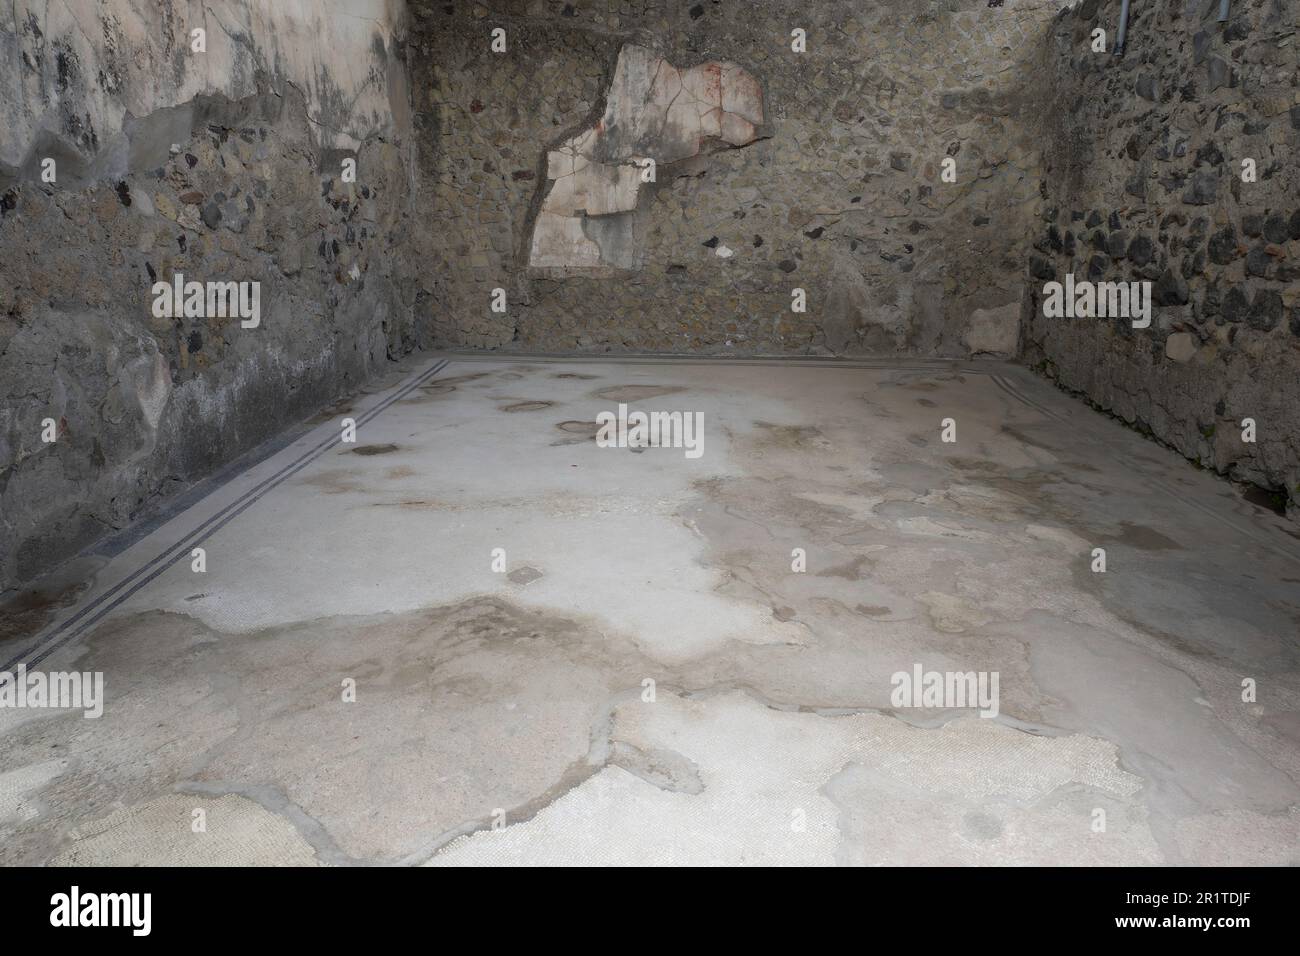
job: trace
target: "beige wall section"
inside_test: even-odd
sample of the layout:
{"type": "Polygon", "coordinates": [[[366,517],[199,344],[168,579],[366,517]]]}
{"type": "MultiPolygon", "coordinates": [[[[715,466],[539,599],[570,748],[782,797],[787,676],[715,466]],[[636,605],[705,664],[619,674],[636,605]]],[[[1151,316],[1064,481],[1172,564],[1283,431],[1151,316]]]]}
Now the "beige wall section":
{"type": "Polygon", "coordinates": [[[354,149],[365,137],[410,124],[404,71],[392,68],[391,46],[404,34],[405,0],[76,0],[15,0],[7,16],[0,12],[0,124],[7,133],[0,141],[0,164],[23,165],[43,132],[77,145],[84,154],[114,147],[128,114],[139,118],[203,95],[220,94],[236,100],[256,93],[259,73],[276,85],[289,82],[301,90],[321,146],[354,149]],[[190,52],[190,34],[195,27],[206,30],[206,53],[190,52]]]}

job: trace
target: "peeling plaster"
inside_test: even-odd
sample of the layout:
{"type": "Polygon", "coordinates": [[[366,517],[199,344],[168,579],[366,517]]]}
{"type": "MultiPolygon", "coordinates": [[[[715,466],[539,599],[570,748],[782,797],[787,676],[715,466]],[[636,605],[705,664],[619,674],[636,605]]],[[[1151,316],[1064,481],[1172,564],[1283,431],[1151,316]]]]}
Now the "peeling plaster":
{"type": "Polygon", "coordinates": [[[588,271],[638,268],[630,214],[637,208],[644,161],[653,159],[656,169],[698,155],[705,139],[718,139],[736,148],[753,142],[763,119],[763,96],[758,81],[736,64],[711,61],[682,71],[644,46],[627,44],[621,50],[602,119],[595,126],[572,137],[547,154],[547,180],[552,184],[534,225],[529,264],[535,268],[588,271]]]}

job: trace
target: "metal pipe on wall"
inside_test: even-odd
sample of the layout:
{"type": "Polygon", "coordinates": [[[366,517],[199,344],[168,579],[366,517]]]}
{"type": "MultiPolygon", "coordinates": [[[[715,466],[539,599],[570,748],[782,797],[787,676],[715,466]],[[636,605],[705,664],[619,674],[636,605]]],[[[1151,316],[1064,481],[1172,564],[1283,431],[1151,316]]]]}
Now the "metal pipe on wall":
{"type": "Polygon", "coordinates": [[[1130,8],[1130,0],[1122,0],[1117,36],[1114,51],[1114,55],[1118,57],[1123,56],[1127,37],[1127,31],[1130,8]]]}
{"type": "Polygon", "coordinates": [[[1217,18],[1218,22],[1226,22],[1229,18],[1230,0],[1221,0],[1219,13],[1217,18]]]}

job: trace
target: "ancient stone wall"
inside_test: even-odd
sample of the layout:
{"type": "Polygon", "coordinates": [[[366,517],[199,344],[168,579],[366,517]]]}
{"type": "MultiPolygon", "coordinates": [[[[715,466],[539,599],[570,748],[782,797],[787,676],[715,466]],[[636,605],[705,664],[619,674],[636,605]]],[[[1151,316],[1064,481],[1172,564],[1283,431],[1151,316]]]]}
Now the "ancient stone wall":
{"type": "Polygon", "coordinates": [[[432,219],[420,256],[437,276],[435,330],[441,345],[552,351],[635,351],[734,354],[1009,354],[1015,350],[1023,291],[1023,244],[1038,202],[1037,148],[1027,129],[1039,95],[1038,52],[1057,0],[821,0],[815,4],[780,0],[495,0],[449,2],[412,5],[413,96],[422,152],[435,177],[422,203],[432,219]],[[655,160],[654,182],[638,180],[646,158],[655,160]],[[794,53],[793,30],[804,30],[807,52],[794,53]],[[805,290],[806,312],[791,310],[796,288],[805,290]],[[504,311],[492,311],[494,289],[505,291],[504,311]],[[492,50],[492,30],[504,30],[504,50],[492,50]],[[944,159],[951,159],[956,182],[943,181],[944,159]]]}
{"type": "Polygon", "coordinates": [[[1045,211],[1028,265],[1033,293],[1026,300],[1024,358],[1062,384],[1210,469],[1264,488],[1279,508],[1300,495],[1300,288],[1300,0],[1232,0],[1228,22],[1218,23],[1219,0],[1134,3],[1125,56],[1112,55],[1120,0],[1085,0],[1055,21],[1042,66],[1045,211]],[[1048,318],[1040,290],[1068,274],[1085,281],[1151,282],[1154,301],[1151,328],[1137,329],[1126,319],[1048,318]],[[1108,30],[1107,52],[1092,53],[1089,40],[1097,26],[1108,30]],[[1243,440],[1246,418],[1255,423],[1255,441],[1243,440]]]}
{"type": "Polygon", "coordinates": [[[20,0],[0,20],[0,366],[0,587],[33,576],[106,532],[125,526],[151,502],[194,481],[359,384],[388,359],[421,342],[421,271],[403,255],[415,194],[402,3],[382,0],[331,0],[312,3],[271,0],[109,0],[98,3],[20,0]],[[179,275],[188,281],[259,282],[260,324],[247,329],[239,316],[156,315],[152,286],[179,275]],[[344,182],[342,161],[356,159],[356,181],[344,182]],[[203,29],[203,51],[195,51],[193,29],[203,29]]]}

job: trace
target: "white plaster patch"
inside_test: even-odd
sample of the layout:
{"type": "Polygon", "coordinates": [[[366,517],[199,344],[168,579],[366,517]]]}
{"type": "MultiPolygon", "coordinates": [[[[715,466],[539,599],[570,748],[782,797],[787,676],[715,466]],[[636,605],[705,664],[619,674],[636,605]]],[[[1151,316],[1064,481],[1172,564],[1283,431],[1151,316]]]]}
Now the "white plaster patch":
{"type": "Polygon", "coordinates": [[[978,309],[972,312],[965,336],[965,342],[972,355],[987,354],[1005,357],[1015,355],[1018,349],[1020,318],[1020,302],[1012,302],[1000,307],[989,309],[978,309]]]}
{"type": "MultiPolygon", "coordinates": [[[[531,267],[568,270],[629,269],[638,265],[629,227],[592,229],[592,220],[631,212],[637,206],[645,159],[664,166],[697,155],[705,138],[719,138],[736,147],[752,142],[763,119],[762,91],[757,81],[737,64],[709,62],[682,71],[644,47],[629,43],[621,49],[603,118],[596,126],[569,139],[547,155],[547,176],[551,186],[534,227],[530,256],[531,267]]],[[[727,259],[733,252],[720,246],[715,254],[727,259]]]]}
{"type": "Polygon", "coordinates": [[[170,370],[165,356],[159,351],[155,351],[152,363],[145,359],[141,359],[138,366],[133,368],[137,396],[143,416],[151,431],[157,428],[172,389],[170,370]]]}
{"type": "MultiPolygon", "coordinates": [[[[617,767],[607,767],[523,823],[459,838],[431,860],[429,865],[831,865],[848,849],[860,848],[872,834],[841,833],[842,796],[828,786],[847,765],[871,767],[872,779],[858,782],[853,798],[864,816],[900,788],[960,819],[995,803],[1036,833],[1057,832],[1056,851],[1085,860],[1102,851],[1110,861],[1151,862],[1153,843],[1140,820],[1122,840],[1094,841],[1086,806],[1061,803],[1059,789],[1086,787],[1112,802],[1133,796],[1142,780],[1120,769],[1113,744],[1084,736],[1038,737],[980,718],[963,718],[933,729],[916,728],[896,719],[873,714],[832,717],[777,711],[739,692],[706,700],[686,700],[661,694],[656,704],[628,703],[616,710],[614,739],[646,752],[670,752],[695,764],[704,788],[697,795],[661,789],[617,767]]],[[[960,849],[961,841],[923,824],[901,829],[893,840],[872,840],[872,863],[897,865],[915,861],[917,844],[944,838],[949,849],[960,849]]],[[[1018,862],[1033,844],[1010,841],[1004,845],[1002,862],[1018,862]]]]}

